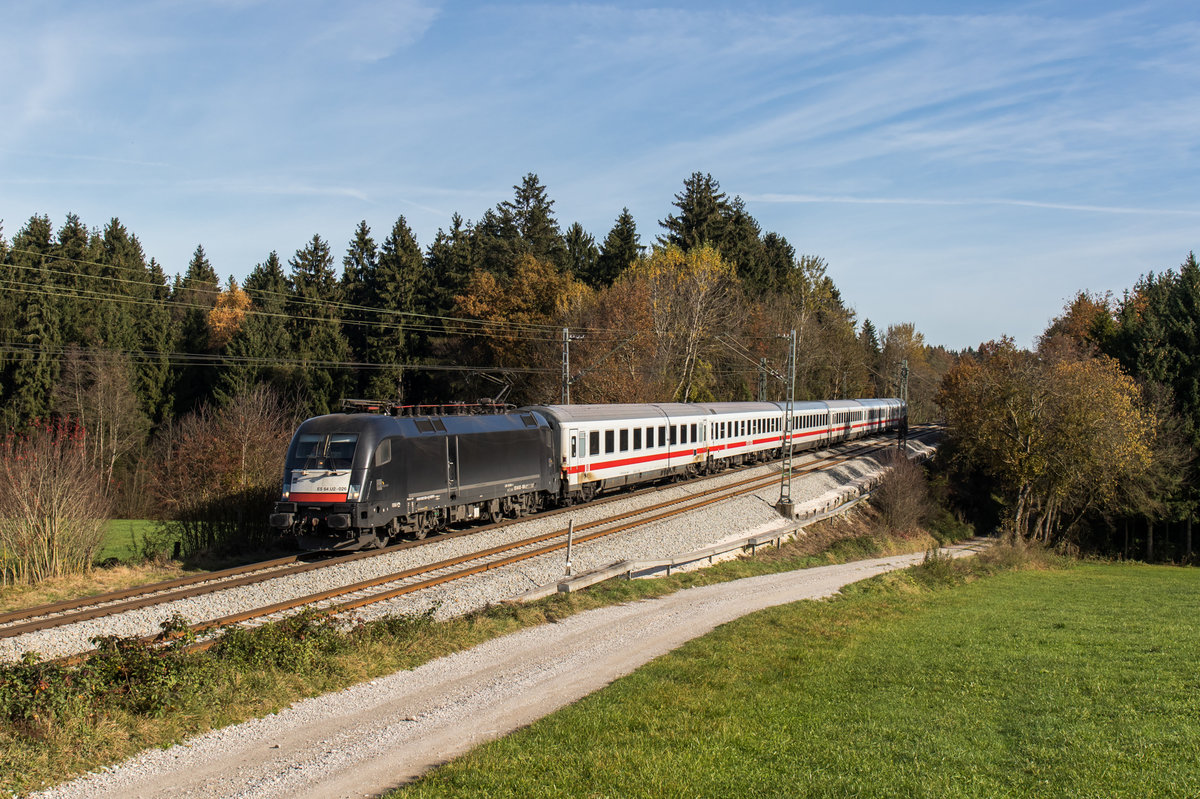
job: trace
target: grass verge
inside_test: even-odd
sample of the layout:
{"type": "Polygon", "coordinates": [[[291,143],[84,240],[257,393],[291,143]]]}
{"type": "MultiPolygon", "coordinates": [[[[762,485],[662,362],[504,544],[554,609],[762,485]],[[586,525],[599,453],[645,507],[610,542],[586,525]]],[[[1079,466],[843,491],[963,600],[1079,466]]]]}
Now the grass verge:
{"type": "Polygon", "coordinates": [[[1003,548],[991,556],[952,563],[942,560],[852,585],[832,602],[806,602],[770,609],[723,626],[574,705],[441,768],[393,797],[480,796],[496,797],[827,796],[975,797],[1011,796],[1138,797],[1200,796],[1200,682],[1196,670],[1200,571],[1168,567],[1091,563],[1065,570],[1005,570],[1025,556],[1003,548]]]}

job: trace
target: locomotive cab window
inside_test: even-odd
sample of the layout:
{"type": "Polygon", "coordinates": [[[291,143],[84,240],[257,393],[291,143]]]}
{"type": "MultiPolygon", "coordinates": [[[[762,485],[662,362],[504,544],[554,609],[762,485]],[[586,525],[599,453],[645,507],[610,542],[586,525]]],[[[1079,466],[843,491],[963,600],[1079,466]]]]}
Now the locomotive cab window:
{"type": "Polygon", "coordinates": [[[391,446],[391,439],[384,439],[377,447],[374,457],[374,464],[378,467],[386,464],[390,462],[392,457],[391,446]]]}
{"type": "Polygon", "coordinates": [[[312,469],[345,470],[351,468],[358,438],[357,434],[334,434],[326,435],[301,435],[295,454],[295,466],[301,469],[312,469]]]}

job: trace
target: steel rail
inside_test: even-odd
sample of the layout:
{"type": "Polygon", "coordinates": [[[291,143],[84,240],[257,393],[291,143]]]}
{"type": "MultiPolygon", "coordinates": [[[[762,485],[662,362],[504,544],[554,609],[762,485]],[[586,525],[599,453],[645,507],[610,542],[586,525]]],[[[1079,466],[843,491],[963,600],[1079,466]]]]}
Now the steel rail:
{"type": "MultiPolygon", "coordinates": [[[[425,574],[515,551],[568,535],[566,529],[543,534],[302,597],[190,625],[189,630],[201,633],[323,602],[425,574]]],[[[688,495],[579,525],[576,530],[586,530],[630,519],[638,519],[627,524],[600,530],[575,538],[576,543],[583,543],[699,509],[731,497],[747,494],[775,483],[777,474],[747,478],[722,485],[708,492],[688,495]],[[677,505],[683,506],[644,518],[647,514],[677,505]]],[[[322,611],[334,615],[560,550],[566,546],[565,540],[536,549],[483,563],[454,572],[345,602],[322,611]]],[[[404,542],[384,549],[365,551],[285,570],[289,575],[433,543],[462,535],[469,535],[522,521],[514,520],[457,531],[424,540],[404,542]]],[[[126,604],[119,610],[100,609],[89,618],[145,607],[284,576],[276,574],[248,574],[237,579],[126,604]]],[[[822,456],[798,472],[798,476],[828,469],[857,457],[888,448],[891,444],[862,442],[849,451],[822,456]]],[[[298,560],[292,557],[159,584],[163,586],[190,580],[212,582],[215,575],[265,571],[269,566],[298,560]]],[[[659,485],[633,492],[626,492],[588,504],[592,506],[665,489],[659,485]]],[[[86,620],[75,615],[68,620],[39,627],[23,624],[24,632],[86,620]]],[[[544,517],[571,512],[578,508],[570,506],[539,514],[544,517]]],[[[0,637],[15,637],[14,626],[0,631],[0,637]]],[[[214,641],[194,643],[192,648],[208,648],[214,641]]],[[[161,640],[161,636],[144,636],[144,642],[161,640]]]]}
{"type": "MultiPolygon", "coordinates": [[[[12,611],[0,614],[0,639],[15,637],[29,633],[117,614],[269,580],[281,575],[274,570],[292,575],[351,562],[515,524],[526,516],[510,520],[443,533],[428,539],[402,542],[383,548],[350,553],[334,558],[291,568],[302,556],[291,556],[89,596],[12,611]]],[[[588,505],[595,506],[663,490],[664,486],[651,486],[595,499],[588,505]]],[[[575,511],[575,505],[540,512],[541,519],[575,511]]]]}
{"type": "MultiPolygon", "coordinates": [[[[191,625],[192,632],[201,633],[327,601],[414,577],[432,573],[473,561],[477,561],[567,536],[568,530],[562,529],[546,533],[348,585],[191,625]]],[[[574,538],[576,545],[694,511],[733,497],[753,492],[776,483],[776,474],[749,478],[721,486],[706,494],[683,497],[581,525],[577,529],[590,529],[654,513],[646,518],[639,518],[626,524],[602,529],[574,538]],[[668,510],[662,510],[672,505],[683,506],[668,510]]],[[[564,540],[525,552],[471,566],[457,571],[373,594],[320,610],[330,616],[392,599],[563,549],[566,545],[564,540]]],[[[850,452],[827,456],[797,473],[801,475],[825,470],[858,457],[889,448],[891,444],[862,444],[850,452]]],[[[213,645],[214,641],[195,643],[194,648],[203,649],[213,645]]]]}

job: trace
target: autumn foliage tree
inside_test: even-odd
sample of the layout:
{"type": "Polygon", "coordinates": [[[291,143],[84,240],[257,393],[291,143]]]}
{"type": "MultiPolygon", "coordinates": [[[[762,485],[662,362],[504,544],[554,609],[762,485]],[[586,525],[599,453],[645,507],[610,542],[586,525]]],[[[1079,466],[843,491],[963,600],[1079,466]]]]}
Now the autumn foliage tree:
{"type": "Polygon", "coordinates": [[[222,350],[227,346],[241,327],[251,307],[251,299],[238,285],[236,280],[230,276],[227,289],[219,293],[213,307],[208,314],[209,346],[214,350],[222,350]]]}
{"type": "Polygon", "coordinates": [[[685,251],[674,245],[658,247],[646,258],[636,263],[621,279],[634,296],[642,296],[647,304],[649,328],[644,351],[651,355],[650,369],[660,381],[673,385],[669,399],[683,402],[712,399],[711,363],[706,360],[707,349],[717,345],[711,343],[716,334],[728,329],[736,318],[739,290],[735,269],[716,249],[706,244],[685,251]]]}
{"type": "Polygon", "coordinates": [[[456,297],[455,314],[482,323],[466,331],[462,340],[477,362],[493,363],[498,371],[508,371],[526,394],[547,401],[557,398],[557,371],[560,349],[556,327],[562,324],[571,309],[587,295],[588,289],[568,273],[560,270],[548,261],[528,254],[515,257],[511,275],[503,275],[481,269],[475,270],[469,278],[464,292],[456,297]]]}
{"type": "Polygon", "coordinates": [[[1121,508],[1123,483],[1142,480],[1151,468],[1155,421],[1143,405],[1138,387],[1113,360],[1105,357],[1050,359],[1017,348],[1009,338],[983,345],[977,357],[965,358],[944,378],[938,397],[948,427],[952,456],[961,470],[977,469],[989,476],[1005,510],[1006,528],[1015,536],[1049,542],[1073,533],[1078,522],[1089,514],[1110,512],[1121,508]]]}
{"type": "Polygon", "coordinates": [[[205,405],[180,420],[160,437],[155,491],[167,521],[166,527],[181,544],[184,556],[213,551],[236,551],[260,548],[274,538],[266,523],[272,502],[278,499],[283,458],[295,424],[294,414],[271,390],[261,386],[236,396],[220,407],[205,405]]]}

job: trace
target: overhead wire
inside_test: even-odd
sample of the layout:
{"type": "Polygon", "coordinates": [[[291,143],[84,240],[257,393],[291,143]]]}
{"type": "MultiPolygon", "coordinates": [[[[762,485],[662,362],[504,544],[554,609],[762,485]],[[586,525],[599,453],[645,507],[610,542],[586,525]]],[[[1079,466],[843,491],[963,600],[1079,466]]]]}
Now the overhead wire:
{"type": "MultiPolygon", "coordinates": [[[[562,328],[558,324],[491,320],[385,309],[351,303],[341,300],[326,300],[304,297],[291,292],[284,292],[265,289],[255,289],[254,293],[276,298],[286,303],[312,306],[342,311],[404,317],[416,320],[425,320],[425,325],[433,321],[470,327],[491,325],[523,332],[537,332],[549,335],[562,328]]],[[[166,285],[147,280],[137,280],[112,276],[47,269],[51,273],[71,278],[85,278],[109,281],[159,290],[171,288],[166,285]]],[[[115,264],[110,264],[20,248],[10,248],[10,252],[23,254],[45,259],[56,260],[108,269],[136,270],[137,267],[115,264]]],[[[630,333],[619,329],[580,327],[583,332],[599,334],[611,334],[614,338],[630,333]]],[[[39,269],[35,265],[9,264],[17,269],[39,269]]],[[[363,320],[355,320],[342,317],[339,321],[363,324],[363,320]]],[[[222,292],[218,287],[209,291],[215,296],[222,292]]],[[[254,313],[262,313],[255,308],[254,313]]]]}

